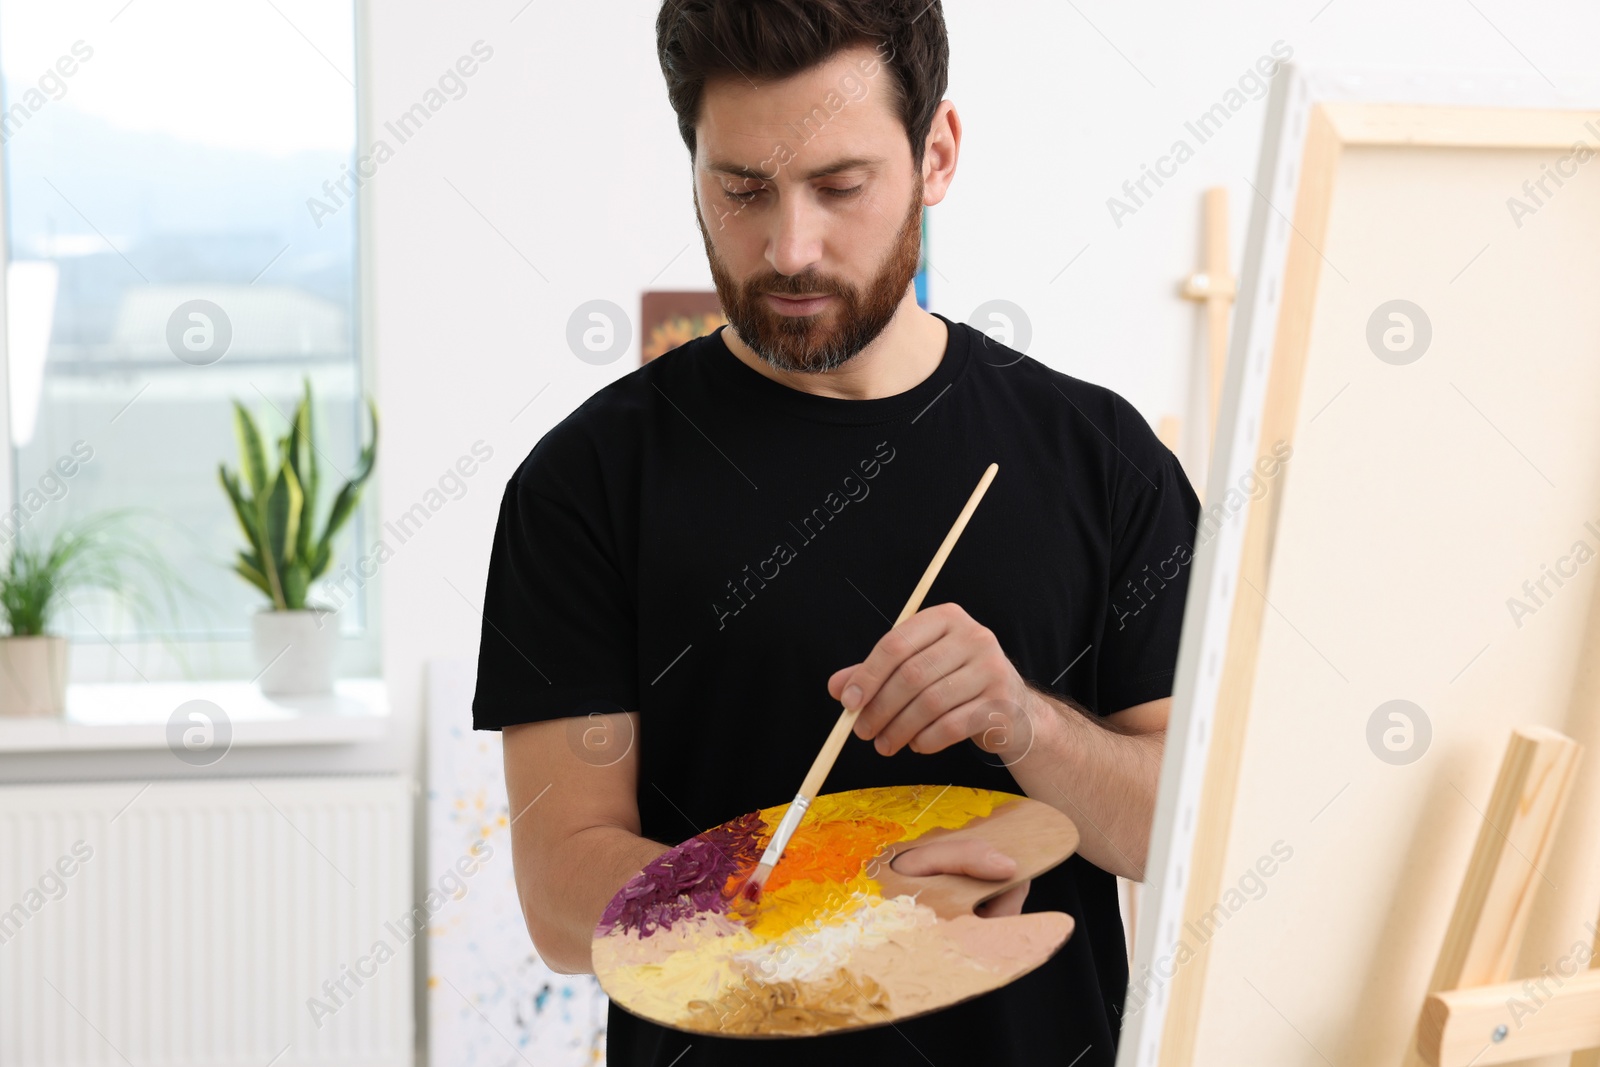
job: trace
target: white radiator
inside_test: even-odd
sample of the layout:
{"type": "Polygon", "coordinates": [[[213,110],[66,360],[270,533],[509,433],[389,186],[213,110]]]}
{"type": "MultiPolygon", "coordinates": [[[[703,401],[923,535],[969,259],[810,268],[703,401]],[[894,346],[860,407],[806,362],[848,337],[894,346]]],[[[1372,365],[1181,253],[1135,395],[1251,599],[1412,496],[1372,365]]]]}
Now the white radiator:
{"type": "Polygon", "coordinates": [[[426,912],[411,917],[411,789],[395,777],[342,777],[0,787],[0,1067],[136,1064],[140,1067],[396,1067],[413,1062],[412,941],[426,912]]]}

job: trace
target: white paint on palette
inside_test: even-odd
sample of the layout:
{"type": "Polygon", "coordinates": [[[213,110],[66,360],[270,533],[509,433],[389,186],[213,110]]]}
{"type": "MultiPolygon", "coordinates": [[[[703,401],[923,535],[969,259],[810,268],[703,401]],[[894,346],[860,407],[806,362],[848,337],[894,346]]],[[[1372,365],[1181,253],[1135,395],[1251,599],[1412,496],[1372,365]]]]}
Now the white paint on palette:
{"type": "Polygon", "coordinates": [[[429,1063],[459,1067],[531,1063],[546,1067],[591,1067],[605,1062],[607,1000],[593,977],[555,974],[538,957],[525,926],[515,891],[500,734],[472,729],[470,708],[476,665],[469,660],[437,660],[429,662],[427,702],[428,860],[425,902],[431,911],[427,949],[429,1063]]]}

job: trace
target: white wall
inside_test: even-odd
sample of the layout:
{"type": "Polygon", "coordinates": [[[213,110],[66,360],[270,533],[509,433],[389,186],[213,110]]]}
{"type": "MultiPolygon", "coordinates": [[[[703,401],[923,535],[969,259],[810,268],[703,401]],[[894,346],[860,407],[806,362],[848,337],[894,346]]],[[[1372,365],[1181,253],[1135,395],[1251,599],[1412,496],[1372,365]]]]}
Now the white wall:
{"type": "MultiPolygon", "coordinates": [[[[642,288],[711,288],[689,196],[687,163],[654,56],[652,1],[590,0],[580,5],[501,0],[463,7],[404,0],[368,0],[365,83],[374,137],[481,38],[495,54],[367,186],[377,396],[386,418],[377,507],[387,519],[409,508],[478,439],[495,455],[382,570],[384,659],[401,740],[378,761],[420,767],[422,670],[430,657],[475,655],[487,555],[503,482],[540,435],[593,391],[636,365],[636,354],[602,368],[579,362],[564,344],[566,318],[580,302],[604,297],[635,313],[642,288]]],[[[961,320],[983,301],[1000,297],[1022,306],[1033,323],[1031,354],[1059,369],[1121,391],[1151,419],[1188,409],[1191,368],[1198,366],[1199,310],[1175,296],[1178,281],[1199,264],[1200,192],[1212,184],[1231,188],[1236,265],[1251,202],[1263,102],[1248,103],[1133,215],[1115,226],[1105,202],[1186,134],[1184,124],[1217,102],[1280,39],[1307,64],[1539,72],[1550,79],[1595,70],[1600,7],[1575,2],[1345,0],[1219,4],[958,1],[945,5],[953,45],[950,95],[966,127],[960,169],[948,199],[930,211],[931,307],[961,320]]]]}

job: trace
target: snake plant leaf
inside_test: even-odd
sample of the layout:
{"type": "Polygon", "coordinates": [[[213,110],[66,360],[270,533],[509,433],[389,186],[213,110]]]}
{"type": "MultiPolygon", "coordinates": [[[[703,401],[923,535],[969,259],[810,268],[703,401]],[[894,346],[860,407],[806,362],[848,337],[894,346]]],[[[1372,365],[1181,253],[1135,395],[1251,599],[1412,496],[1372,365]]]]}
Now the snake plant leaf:
{"type": "Polygon", "coordinates": [[[257,425],[247,409],[237,399],[234,403],[235,415],[235,431],[240,449],[244,481],[250,488],[253,496],[258,497],[267,490],[268,478],[264,445],[257,425]]]}
{"type": "Polygon", "coordinates": [[[230,473],[225,465],[219,464],[219,474],[221,482],[227,493],[246,539],[256,553],[262,550],[263,545],[255,508],[244,497],[237,479],[230,473]]]}
{"type": "Polygon", "coordinates": [[[361,455],[361,461],[358,468],[359,474],[363,481],[370,475],[375,463],[379,432],[379,417],[375,402],[368,397],[367,405],[369,418],[370,440],[361,455]]]}
{"type": "Polygon", "coordinates": [[[370,428],[370,440],[361,452],[355,469],[346,483],[335,497],[321,541],[328,545],[353,512],[359,500],[363,486],[374,469],[379,430],[378,416],[375,404],[369,398],[368,405],[370,428]]]}
{"type": "Polygon", "coordinates": [[[327,569],[331,560],[331,544],[326,540],[321,540],[316,547],[309,566],[309,573],[312,581],[321,576],[327,569]]]}
{"type": "Polygon", "coordinates": [[[295,545],[295,553],[298,558],[310,559],[312,555],[314,517],[318,501],[320,476],[315,444],[310,379],[305,378],[302,397],[296,408],[290,429],[288,460],[300,484],[303,493],[302,516],[295,545]]]}
{"type": "Polygon", "coordinates": [[[286,463],[279,468],[270,493],[266,499],[266,517],[267,553],[273,561],[293,562],[295,542],[301,518],[302,494],[292,467],[286,463]]]}
{"type": "Polygon", "coordinates": [[[284,598],[290,610],[301,610],[305,608],[309,581],[307,569],[304,561],[298,559],[285,566],[282,573],[284,598]]]}
{"type": "Polygon", "coordinates": [[[267,578],[254,563],[258,562],[252,554],[240,552],[240,558],[235,562],[233,570],[270,598],[274,597],[273,592],[267,578]]]}
{"type": "Polygon", "coordinates": [[[304,420],[304,430],[307,449],[309,483],[303,482],[303,487],[306,491],[308,500],[320,500],[320,468],[316,461],[315,443],[316,439],[313,415],[313,403],[310,377],[305,377],[303,384],[303,395],[302,406],[305,413],[304,420]]]}
{"type": "Polygon", "coordinates": [[[359,500],[362,484],[353,480],[346,483],[335,496],[321,541],[318,547],[319,554],[323,547],[331,545],[332,540],[349,518],[359,500]]]}

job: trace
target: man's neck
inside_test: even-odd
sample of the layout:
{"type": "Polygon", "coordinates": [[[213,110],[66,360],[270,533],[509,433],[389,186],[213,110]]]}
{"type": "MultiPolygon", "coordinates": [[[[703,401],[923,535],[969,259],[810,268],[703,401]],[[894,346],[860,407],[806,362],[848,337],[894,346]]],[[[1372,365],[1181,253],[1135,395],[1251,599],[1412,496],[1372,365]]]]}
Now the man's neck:
{"type": "Polygon", "coordinates": [[[909,293],[888,326],[863,350],[836,370],[817,373],[790,372],[774,368],[748,347],[731,325],[723,330],[724,342],[737,358],[757,372],[790,388],[817,395],[847,399],[875,399],[904,393],[929,377],[940,363],[948,344],[948,327],[936,316],[921,309],[909,293]]]}

